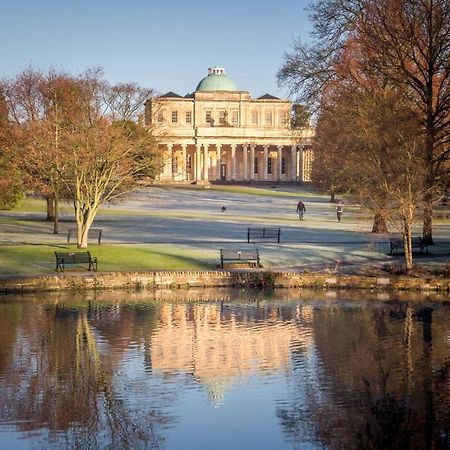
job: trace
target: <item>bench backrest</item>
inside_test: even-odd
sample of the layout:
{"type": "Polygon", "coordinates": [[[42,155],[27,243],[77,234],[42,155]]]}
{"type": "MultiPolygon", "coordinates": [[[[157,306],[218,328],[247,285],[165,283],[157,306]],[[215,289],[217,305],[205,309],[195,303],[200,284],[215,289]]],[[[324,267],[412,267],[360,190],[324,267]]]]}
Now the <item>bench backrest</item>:
{"type": "Polygon", "coordinates": [[[270,238],[274,238],[279,236],[280,232],[280,228],[248,228],[248,234],[253,237],[259,237],[263,238],[265,237],[270,238]]]}
{"type": "Polygon", "coordinates": [[[240,250],[234,250],[222,249],[220,250],[221,258],[224,260],[256,260],[259,258],[259,254],[258,249],[240,250]]]}
{"type": "Polygon", "coordinates": [[[55,252],[55,254],[57,261],[63,262],[67,264],[74,263],[87,263],[91,262],[91,259],[90,252],[55,252]]]}
{"type": "MultiPolygon", "coordinates": [[[[389,238],[390,243],[393,245],[399,246],[403,246],[403,244],[404,242],[402,237],[391,237],[393,238],[389,238]]],[[[417,237],[412,237],[411,240],[412,245],[423,245],[423,242],[421,237],[419,236],[417,237]]]]}

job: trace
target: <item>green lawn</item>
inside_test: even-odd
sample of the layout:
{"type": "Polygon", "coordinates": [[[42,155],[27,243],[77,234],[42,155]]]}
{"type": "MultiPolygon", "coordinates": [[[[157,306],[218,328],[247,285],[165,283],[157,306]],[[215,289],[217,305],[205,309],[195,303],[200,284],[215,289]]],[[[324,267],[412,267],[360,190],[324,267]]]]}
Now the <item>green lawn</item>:
{"type": "MultiPolygon", "coordinates": [[[[212,269],[217,261],[216,251],[209,252],[199,249],[195,251],[187,250],[181,246],[169,245],[153,245],[136,246],[124,245],[112,245],[92,246],[88,248],[92,255],[97,257],[99,262],[98,267],[99,271],[168,270],[199,269],[212,269]]],[[[54,251],[82,251],[73,246],[21,245],[6,245],[0,247],[0,275],[15,275],[22,276],[27,275],[50,274],[54,273],[55,265],[54,251]]],[[[83,270],[81,267],[74,270],[83,270]]]]}

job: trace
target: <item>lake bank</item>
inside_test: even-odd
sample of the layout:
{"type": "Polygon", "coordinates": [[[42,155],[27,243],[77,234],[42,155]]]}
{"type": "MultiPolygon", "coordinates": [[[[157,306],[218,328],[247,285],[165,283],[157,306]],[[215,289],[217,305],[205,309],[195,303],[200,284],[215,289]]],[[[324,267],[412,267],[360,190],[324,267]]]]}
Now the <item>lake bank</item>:
{"type": "Polygon", "coordinates": [[[308,273],[289,271],[275,271],[260,269],[236,269],[232,270],[199,270],[165,271],[101,272],[60,273],[52,275],[20,277],[5,277],[0,279],[0,294],[28,292],[63,291],[114,290],[130,289],[137,290],[207,288],[265,288],[300,289],[307,288],[330,289],[358,289],[382,291],[416,291],[435,292],[450,296],[450,278],[429,276],[419,277],[393,276],[378,276],[352,275],[328,273],[308,273]]]}

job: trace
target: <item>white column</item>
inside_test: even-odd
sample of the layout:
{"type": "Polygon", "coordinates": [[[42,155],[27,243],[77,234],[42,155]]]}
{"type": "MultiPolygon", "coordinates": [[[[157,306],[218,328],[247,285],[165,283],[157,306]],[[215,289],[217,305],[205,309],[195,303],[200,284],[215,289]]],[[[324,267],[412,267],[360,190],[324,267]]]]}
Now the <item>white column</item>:
{"type": "Polygon", "coordinates": [[[304,182],[304,146],[302,145],[300,146],[299,147],[299,181],[304,182]]]}
{"type": "Polygon", "coordinates": [[[294,144],[291,148],[291,181],[296,181],[296,176],[297,170],[296,172],[297,164],[297,146],[295,145],[294,144]]]}
{"type": "Polygon", "coordinates": [[[186,158],[187,160],[186,153],[187,145],[185,144],[181,144],[182,152],[182,160],[181,165],[182,181],[183,181],[187,180],[186,165],[186,158]]]}
{"type": "Polygon", "coordinates": [[[263,174],[263,180],[266,181],[267,181],[267,177],[268,161],[268,146],[264,146],[264,153],[263,174]]]}
{"type": "Polygon", "coordinates": [[[174,155],[173,148],[173,144],[167,144],[168,152],[169,168],[168,175],[170,180],[173,181],[174,177],[173,168],[173,161],[174,155]]]}
{"type": "Polygon", "coordinates": [[[195,171],[195,178],[197,182],[201,180],[201,146],[200,144],[196,144],[196,152],[195,171]]]}
{"type": "Polygon", "coordinates": [[[243,173],[243,180],[247,180],[248,178],[248,158],[247,149],[248,149],[247,145],[244,145],[243,148],[243,173]]]}
{"type": "Polygon", "coordinates": [[[235,180],[236,176],[236,144],[231,144],[231,179],[234,180],[235,180]]]}
{"type": "Polygon", "coordinates": [[[255,179],[255,168],[254,164],[255,158],[255,147],[256,146],[252,145],[250,147],[250,179],[253,180],[255,179]]]}
{"type": "Polygon", "coordinates": [[[283,146],[279,146],[277,147],[278,151],[278,172],[278,181],[280,181],[282,176],[282,154],[283,146]]]}
{"type": "Polygon", "coordinates": [[[221,150],[222,144],[216,144],[216,156],[217,154],[216,161],[216,179],[219,180],[221,179],[220,175],[221,157],[221,150]]]}
{"type": "Polygon", "coordinates": [[[204,181],[208,181],[208,144],[203,144],[203,179],[204,181]]]}

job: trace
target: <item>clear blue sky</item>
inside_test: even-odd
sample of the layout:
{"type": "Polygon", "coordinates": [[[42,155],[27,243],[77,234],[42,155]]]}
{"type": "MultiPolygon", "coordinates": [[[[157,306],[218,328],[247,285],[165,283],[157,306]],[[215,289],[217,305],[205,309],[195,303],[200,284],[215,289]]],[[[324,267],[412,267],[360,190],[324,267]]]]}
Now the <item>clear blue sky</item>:
{"type": "Polygon", "coordinates": [[[290,50],[295,38],[307,39],[310,26],[305,8],[313,0],[194,0],[188,1],[160,0],[0,0],[3,21],[0,30],[0,40],[2,47],[0,54],[0,77],[11,76],[31,65],[44,70],[50,67],[63,68],[75,74],[83,71],[90,66],[102,66],[106,77],[111,83],[132,81],[162,93],[172,90],[182,95],[193,91],[210,66],[223,66],[239,90],[248,90],[254,97],[267,93],[283,97],[286,91],[277,87],[276,74],[283,61],[283,53],[290,50]]]}

